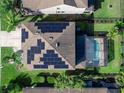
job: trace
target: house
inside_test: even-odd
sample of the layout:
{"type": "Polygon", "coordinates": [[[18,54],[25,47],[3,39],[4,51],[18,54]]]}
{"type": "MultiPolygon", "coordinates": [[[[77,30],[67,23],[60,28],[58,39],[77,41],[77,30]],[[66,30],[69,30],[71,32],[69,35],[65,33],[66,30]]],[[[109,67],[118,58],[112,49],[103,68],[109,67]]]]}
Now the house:
{"type": "Polygon", "coordinates": [[[95,38],[95,37],[84,36],[84,44],[82,41],[79,46],[83,46],[85,47],[81,47],[81,49],[76,47],[76,41],[77,43],[75,31],[75,22],[40,22],[32,23],[34,22],[30,23],[26,23],[21,26],[21,48],[23,52],[22,55],[24,67],[25,65],[28,70],[41,70],[39,69],[48,70],[73,70],[83,68],[89,66],[93,66],[91,67],[98,66],[105,66],[107,57],[106,58],[105,51],[107,47],[104,46],[106,39],[105,41],[104,37],[95,38]],[[76,55],[77,55],[76,51],[78,50],[82,52],[80,54],[84,56],[84,58],[85,58],[82,62],[82,60],[77,63],[76,59],[77,59],[76,55]],[[80,50],[83,49],[84,50],[84,55],[83,54],[83,52],[80,50]]]}
{"type": "Polygon", "coordinates": [[[36,87],[38,88],[25,88],[23,89],[23,93],[120,93],[119,90],[120,89],[115,89],[101,88],[91,88],[77,89],[65,89],[62,91],[56,90],[58,89],[50,88],[42,88],[38,87],[40,88],[36,87]]]}
{"type": "Polygon", "coordinates": [[[22,46],[23,56],[22,54],[23,61],[25,65],[29,70],[38,69],[62,69],[66,70],[70,69],[71,70],[75,69],[75,23],[73,22],[38,22],[36,23],[29,23],[23,24],[21,28],[22,36],[22,46]]]}
{"type": "Polygon", "coordinates": [[[30,15],[45,14],[83,14],[84,12],[91,13],[93,12],[93,5],[89,5],[89,4],[88,0],[22,0],[23,10],[25,14],[26,15],[30,15]]]}

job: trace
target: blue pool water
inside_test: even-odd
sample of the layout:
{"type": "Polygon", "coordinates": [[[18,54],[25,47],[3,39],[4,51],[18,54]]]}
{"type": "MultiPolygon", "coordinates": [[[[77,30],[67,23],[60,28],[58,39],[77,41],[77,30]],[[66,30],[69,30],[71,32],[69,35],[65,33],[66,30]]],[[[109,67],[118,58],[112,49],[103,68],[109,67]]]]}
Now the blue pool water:
{"type": "Polygon", "coordinates": [[[94,41],[94,53],[95,51],[94,56],[93,60],[95,61],[98,61],[99,59],[99,53],[100,47],[99,43],[95,40],[94,41]]]}

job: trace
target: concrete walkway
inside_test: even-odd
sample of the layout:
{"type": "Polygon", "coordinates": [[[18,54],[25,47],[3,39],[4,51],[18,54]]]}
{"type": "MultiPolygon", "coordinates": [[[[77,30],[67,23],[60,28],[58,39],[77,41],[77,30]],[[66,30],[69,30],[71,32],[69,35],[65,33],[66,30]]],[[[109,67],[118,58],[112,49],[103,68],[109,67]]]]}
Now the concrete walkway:
{"type": "Polygon", "coordinates": [[[21,33],[20,29],[17,28],[16,31],[12,31],[9,33],[5,31],[0,31],[0,47],[14,47],[20,49],[21,49],[21,33]]]}

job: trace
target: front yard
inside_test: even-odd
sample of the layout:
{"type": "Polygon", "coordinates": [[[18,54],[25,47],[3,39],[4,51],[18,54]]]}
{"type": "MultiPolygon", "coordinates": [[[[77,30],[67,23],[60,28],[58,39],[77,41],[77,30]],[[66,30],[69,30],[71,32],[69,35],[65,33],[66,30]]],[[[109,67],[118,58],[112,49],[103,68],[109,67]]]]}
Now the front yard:
{"type": "Polygon", "coordinates": [[[14,64],[8,64],[4,65],[5,63],[4,57],[5,58],[6,57],[10,57],[12,54],[13,53],[12,48],[1,48],[1,58],[2,64],[3,66],[1,76],[2,76],[1,79],[2,79],[1,82],[2,80],[1,84],[3,85],[7,85],[11,79],[13,79],[18,75],[18,71],[16,69],[16,65],[14,64]]]}
{"type": "Polygon", "coordinates": [[[21,68],[18,66],[22,64],[17,64],[17,62],[15,62],[12,64],[8,63],[5,59],[5,57],[12,57],[10,56],[14,53],[13,52],[12,48],[7,48],[7,47],[5,48],[1,48],[1,50],[2,54],[1,52],[2,65],[3,67],[1,73],[1,84],[0,88],[4,86],[12,88],[13,90],[6,93],[22,93],[22,90],[18,90],[18,87],[13,89],[13,88],[14,87],[16,87],[15,84],[17,83],[19,86],[21,83],[21,86],[25,87],[25,83],[28,87],[29,84],[30,88],[32,86],[53,86],[54,82],[56,76],[59,75],[59,74],[64,72],[63,70],[57,71],[59,70],[38,70],[28,71],[24,69],[26,68],[22,67],[21,68]],[[10,85],[12,86],[14,86],[12,87],[10,87],[10,85]],[[15,91],[17,92],[12,92],[15,91]]]}

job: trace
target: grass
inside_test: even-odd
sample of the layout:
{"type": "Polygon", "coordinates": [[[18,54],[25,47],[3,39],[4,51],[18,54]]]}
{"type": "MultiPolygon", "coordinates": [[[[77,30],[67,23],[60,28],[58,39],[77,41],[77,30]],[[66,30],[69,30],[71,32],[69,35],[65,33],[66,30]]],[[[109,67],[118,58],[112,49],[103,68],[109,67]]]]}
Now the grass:
{"type": "Polygon", "coordinates": [[[115,57],[114,58],[112,61],[108,62],[108,65],[105,67],[100,67],[99,72],[102,73],[118,73],[120,71],[120,67],[121,59],[120,52],[121,44],[120,46],[121,42],[120,44],[121,38],[121,36],[119,35],[117,35],[114,40],[114,53],[115,57]]]}
{"type": "Polygon", "coordinates": [[[116,24],[114,23],[99,23],[91,24],[90,22],[90,24],[82,22],[79,22],[77,23],[81,30],[84,31],[89,30],[97,32],[98,31],[99,32],[100,31],[104,31],[102,32],[106,31],[104,32],[109,31],[113,28],[113,26],[116,24]]]}
{"type": "Polygon", "coordinates": [[[16,68],[16,65],[14,64],[8,64],[4,66],[2,70],[2,85],[7,85],[8,84],[10,80],[15,79],[16,76],[20,74],[19,73],[16,68]]]}
{"type": "Polygon", "coordinates": [[[124,88],[121,88],[121,93],[124,93],[124,88]]]}
{"type": "Polygon", "coordinates": [[[95,24],[94,25],[94,31],[110,31],[115,24],[113,23],[105,23],[107,24],[101,23],[97,23],[95,24]]]}
{"type": "Polygon", "coordinates": [[[121,0],[121,6],[120,4],[121,9],[122,17],[124,17],[124,0],[121,0]]]}
{"type": "Polygon", "coordinates": [[[94,13],[94,17],[97,18],[97,17],[100,18],[106,18],[117,17],[121,17],[121,9],[120,4],[121,0],[96,0],[96,6],[100,7],[98,8],[94,13]],[[112,5],[112,8],[109,8],[109,5],[112,5]],[[101,5],[102,6],[100,6],[100,5],[101,5]]]}
{"type": "Polygon", "coordinates": [[[4,65],[4,61],[3,58],[7,56],[8,56],[8,57],[12,55],[13,51],[13,49],[11,48],[1,48],[1,55],[2,63],[4,66],[3,65],[1,76],[2,76],[1,79],[2,83],[0,84],[4,85],[8,84],[11,79],[15,78],[18,74],[18,72],[15,67],[17,66],[14,64],[8,64],[4,65]]]}
{"type": "Polygon", "coordinates": [[[3,58],[6,57],[10,57],[13,53],[13,49],[11,48],[3,47],[5,48],[1,48],[1,54],[2,64],[4,62],[3,58]]]}

